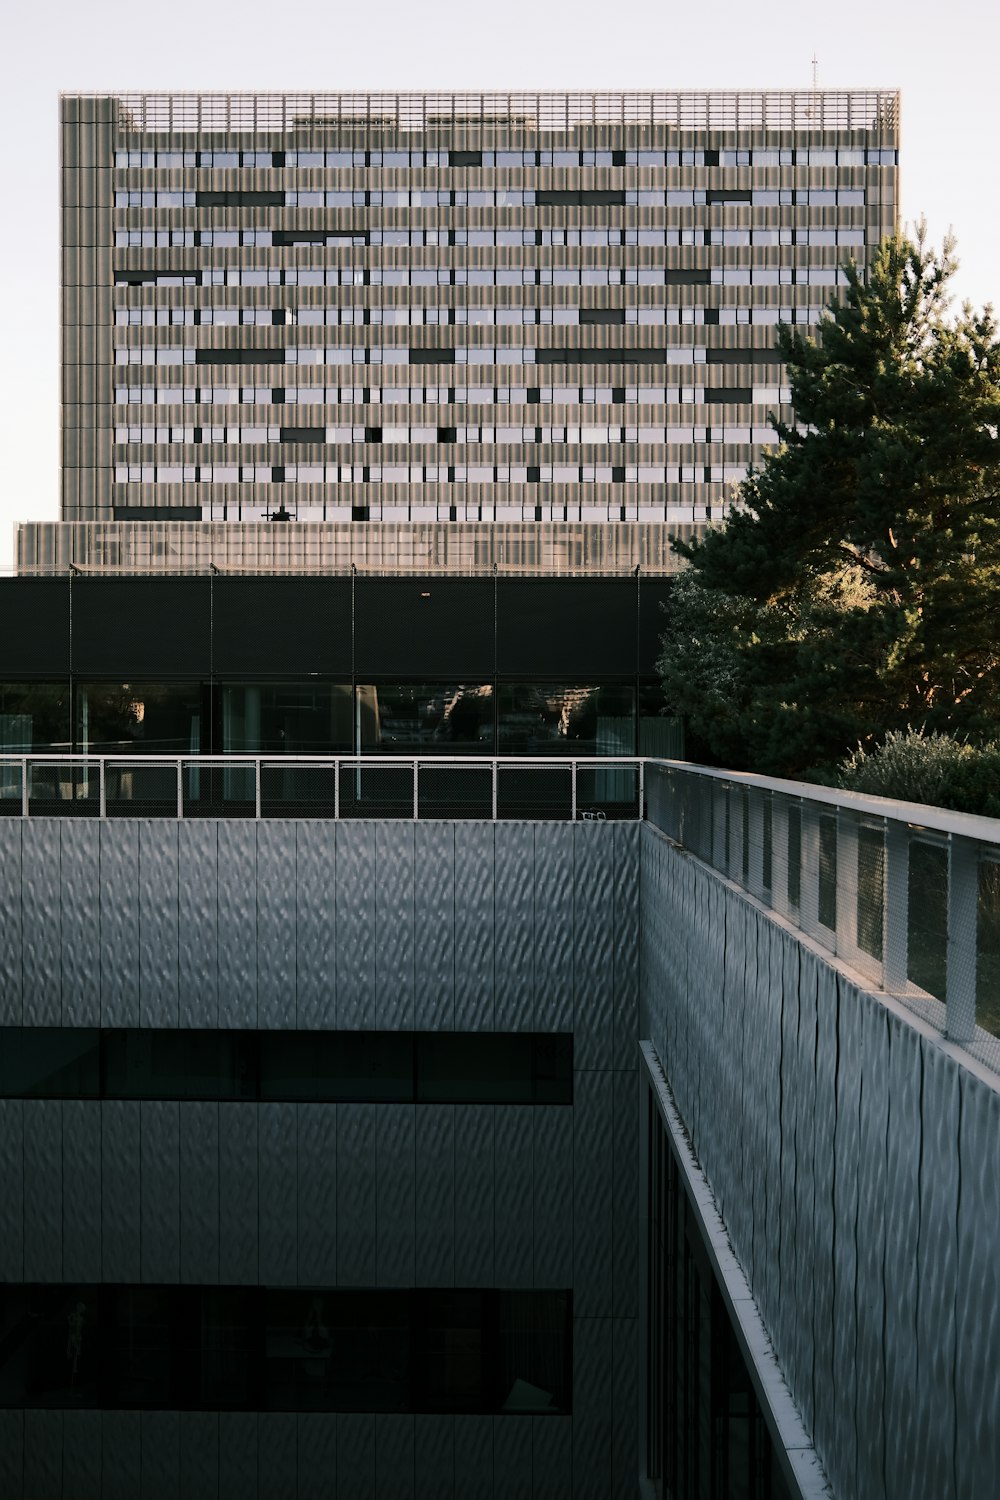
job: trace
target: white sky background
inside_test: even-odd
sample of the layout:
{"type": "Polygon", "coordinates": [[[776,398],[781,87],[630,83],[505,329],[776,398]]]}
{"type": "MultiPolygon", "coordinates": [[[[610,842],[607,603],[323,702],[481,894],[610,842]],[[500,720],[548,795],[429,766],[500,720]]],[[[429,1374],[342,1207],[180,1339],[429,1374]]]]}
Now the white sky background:
{"type": "Polygon", "coordinates": [[[224,5],[181,0],[160,6],[100,0],[9,0],[3,20],[0,107],[5,166],[0,214],[0,291],[5,299],[0,367],[0,570],[11,565],[13,522],[58,518],[59,408],[57,96],[60,91],[259,90],[809,88],[815,52],[821,88],[899,87],[902,91],[902,216],[909,223],[925,215],[934,245],[953,226],[961,264],[955,285],[958,299],[1000,305],[1000,131],[996,110],[1000,0],[878,0],[862,7],[839,0],[719,0],[698,4],[666,0],[433,0],[234,0],[224,5]]]}

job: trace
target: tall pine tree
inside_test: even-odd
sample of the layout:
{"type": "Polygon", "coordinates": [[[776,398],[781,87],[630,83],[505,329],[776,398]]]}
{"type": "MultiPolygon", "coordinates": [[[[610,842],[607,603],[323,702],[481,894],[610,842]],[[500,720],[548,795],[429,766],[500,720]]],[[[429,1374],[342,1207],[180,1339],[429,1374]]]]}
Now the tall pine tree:
{"type": "Polygon", "coordinates": [[[1000,337],[990,310],[949,315],[948,283],[955,265],[950,244],[939,257],[927,249],[921,237],[887,239],[877,253],[866,279],[851,265],[845,299],[830,306],[814,339],[782,325],[778,335],[796,421],[776,428],[781,444],[747,477],[727,524],[675,549],[689,561],[671,607],[660,666],[669,702],[686,717],[696,746],[725,763],[778,774],[802,772],[909,724],[977,737],[1000,733],[1000,337]]]}

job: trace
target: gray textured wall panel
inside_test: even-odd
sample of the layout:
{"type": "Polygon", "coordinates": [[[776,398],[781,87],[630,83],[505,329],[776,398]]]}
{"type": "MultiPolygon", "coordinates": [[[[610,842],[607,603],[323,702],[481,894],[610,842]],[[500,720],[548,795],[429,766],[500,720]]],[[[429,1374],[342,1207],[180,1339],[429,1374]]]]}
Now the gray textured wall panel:
{"type": "Polygon", "coordinates": [[[577,1072],[575,1078],[574,1179],[574,1313],[581,1318],[610,1316],[612,1306],[613,1075],[609,1072],[577,1072]]]}
{"type": "Polygon", "coordinates": [[[455,1496],[470,1500],[494,1500],[493,1418],[486,1416],[459,1416],[454,1419],[455,1496]]]}
{"type": "Polygon", "coordinates": [[[178,1413],[169,1411],[145,1411],[141,1413],[140,1428],[141,1500],[177,1500],[180,1495],[180,1422],[178,1413]]]}
{"type": "Polygon", "coordinates": [[[490,824],[469,823],[456,830],[455,881],[456,936],[455,945],[455,1030],[491,1030],[495,1029],[494,1010],[494,827],[490,824]]]}
{"type": "Polygon", "coordinates": [[[371,1414],[342,1414],[338,1415],[337,1449],[338,1471],[338,1493],[360,1500],[375,1500],[376,1443],[375,1416],[371,1414]]]}
{"type": "Polygon", "coordinates": [[[338,1494],[337,1473],[337,1413],[298,1413],[298,1500],[335,1500],[338,1494]]]}
{"type": "Polygon", "coordinates": [[[375,1418],[375,1500],[414,1500],[414,1418],[409,1414],[378,1414],[375,1418]]]}
{"type": "Polygon", "coordinates": [[[0,1281],[20,1282],[24,1277],[24,1180],[23,1101],[2,1099],[0,1103],[0,1202],[4,1206],[0,1216],[0,1281]]]}
{"type": "Polygon", "coordinates": [[[536,1288],[558,1289],[573,1286],[573,1151],[574,1111],[570,1106],[536,1106],[532,1112],[534,1136],[534,1250],[533,1283],[536,1288]]]}
{"type": "Polygon", "coordinates": [[[886,1143],[889,1096],[886,1062],[888,1055],[888,1012],[864,994],[855,990],[853,998],[861,1012],[862,1083],[860,1105],[858,1164],[857,1308],[856,1344],[858,1457],[857,1480],[858,1496],[879,1500],[884,1494],[885,1433],[884,1426],[885,1394],[884,1343],[885,1312],[884,1279],[886,1224],[886,1143]]]}
{"type": "MultiPolygon", "coordinates": [[[[846,1394],[853,1387],[857,1392],[857,1313],[858,1271],[857,1226],[859,1206],[858,1171],[862,1053],[862,1018],[856,991],[839,979],[838,1031],[837,1114],[835,1145],[833,1208],[835,1231],[833,1250],[834,1297],[833,1388],[846,1394]]],[[[855,1399],[842,1399],[835,1404],[838,1418],[835,1447],[828,1459],[831,1478],[842,1494],[858,1494],[858,1438],[855,1399]]]]}
{"type": "MultiPolygon", "coordinates": [[[[136,1026],[140,1024],[139,877],[138,827],[135,823],[106,821],[100,824],[100,869],[101,1019],[104,1026],[136,1026]]],[[[160,954],[155,961],[160,965],[168,963],[168,956],[160,954]]]]}
{"type": "Polygon", "coordinates": [[[258,1117],[259,1271],[260,1282],[270,1285],[293,1286],[298,1282],[297,1255],[298,1207],[297,1202],[297,1144],[298,1122],[297,1105],[290,1103],[268,1103],[259,1105],[258,1117]]]}
{"type": "Polygon", "coordinates": [[[59,1497],[63,1492],[62,1477],[63,1412],[59,1411],[29,1410],[24,1412],[23,1442],[24,1490],[25,1496],[42,1500],[49,1496],[59,1497]]]}
{"type": "Polygon", "coordinates": [[[290,1028],[296,1025],[297,928],[296,849],[296,827],[295,823],[263,821],[257,825],[256,860],[256,948],[258,1023],[261,1027],[290,1028]]]}
{"type": "Polygon", "coordinates": [[[336,1027],[336,824],[301,821],[296,823],[296,917],[297,963],[296,986],[297,1024],[301,1029],[336,1027]]]}
{"type": "Polygon", "coordinates": [[[63,1204],[63,1277],[68,1282],[100,1282],[102,1273],[101,1198],[101,1106],[95,1101],[64,1100],[62,1104],[63,1204]]]}
{"type": "Polygon", "coordinates": [[[377,1245],[376,1250],[376,1279],[379,1286],[413,1286],[415,1282],[415,1227],[416,1205],[415,1174],[415,1105],[379,1105],[376,1110],[377,1203],[376,1210],[377,1245]]]}
{"type": "Polygon", "coordinates": [[[0,1409],[0,1493],[12,1500],[23,1500],[24,1411],[0,1409]]]}
{"type": "Polygon", "coordinates": [[[415,824],[415,993],[414,1028],[420,1030],[454,1029],[456,916],[455,901],[455,827],[448,822],[415,824]]]}
{"type": "Polygon", "coordinates": [[[488,1105],[464,1105],[455,1107],[455,1285],[460,1286],[495,1286],[493,1254],[494,1246],[494,1108],[488,1105]]]}
{"type": "Polygon", "coordinates": [[[180,1415],[180,1495],[183,1500],[218,1500],[219,1488],[219,1414],[214,1412],[185,1412],[180,1415]]]}
{"type": "Polygon", "coordinates": [[[532,1445],[532,1461],[534,1500],[570,1500],[573,1493],[573,1418],[533,1418],[532,1445]]]}
{"type": "Polygon", "coordinates": [[[574,841],[572,824],[534,824],[535,918],[534,923],[535,1025],[539,1030],[572,1031],[574,1026],[573,954],[574,948],[574,841]]]}
{"type": "Polygon", "coordinates": [[[337,1105],[337,1260],[338,1284],[342,1286],[371,1286],[376,1284],[376,1106],[361,1104],[337,1105]]]}
{"type": "Polygon", "coordinates": [[[533,1500],[532,1446],[532,1417],[511,1417],[495,1418],[493,1436],[494,1494],[504,1500],[533,1500]]]}
{"type": "Polygon", "coordinates": [[[455,1489],[454,1434],[454,1416],[416,1415],[414,1422],[414,1452],[415,1500],[458,1500],[455,1489]]]}
{"type": "Polygon", "coordinates": [[[424,1105],[415,1111],[415,1283],[424,1286],[451,1286],[455,1284],[455,1107],[448,1105],[424,1105]]]}
{"type": "Polygon", "coordinates": [[[100,1024],[101,998],[100,903],[95,889],[94,872],[99,866],[99,844],[101,825],[98,821],[69,819],[60,824],[61,982],[62,1004],[62,1024],[68,1026],[91,1026],[100,1024]]]}
{"type": "Polygon", "coordinates": [[[799,1231],[794,1300],[789,1304],[787,1316],[796,1324],[792,1332],[800,1356],[801,1407],[811,1431],[824,1433],[830,1443],[836,1442],[836,1412],[827,1394],[832,1387],[835,1345],[833,1276],[830,1251],[835,1239],[834,1178],[836,1155],[839,991],[836,976],[811,953],[805,951],[799,961],[799,1034],[796,1064],[797,1141],[795,1200],[799,1231]],[[798,1316],[796,1309],[811,1307],[814,1317],[798,1316]]]}
{"type": "Polygon", "coordinates": [[[575,996],[575,1066],[580,1069],[605,1067],[612,1053],[614,1028],[613,957],[613,824],[579,823],[573,825],[575,850],[573,977],[575,996]]]}
{"type": "Polygon", "coordinates": [[[98,1411],[68,1411],[63,1412],[62,1457],[64,1500],[101,1500],[102,1478],[102,1414],[98,1411]]]}
{"type": "Polygon", "coordinates": [[[638,1314],[638,1261],[637,1257],[639,1116],[638,1111],[638,1078],[634,1071],[613,1073],[614,1154],[613,1159],[613,1236],[612,1259],[613,1313],[616,1318],[635,1318],[638,1314]]]}
{"type": "Polygon", "coordinates": [[[960,1172],[962,1186],[958,1210],[957,1235],[957,1278],[961,1293],[956,1302],[955,1408],[965,1416],[963,1439],[956,1447],[956,1495],[986,1495],[1000,1474],[1000,1360],[1000,1257],[997,1253],[996,1229],[1000,1222],[1000,1094],[968,1074],[961,1079],[960,1172]]]}
{"type": "Polygon", "coordinates": [[[222,1283],[255,1284],[259,1281],[258,1245],[258,1105],[226,1102],[219,1108],[219,1274],[222,1283]]]}
{"type": "Polygon", "coordinates": [[[244,1028],[258,1026],[257,986],[257,905],[256,826],[227,820],[218,822],[218,964],[220,1025],[244,1028]]]}
{"type": "Polygon", "coordinates": [[[63,1277],[62,1236],[62,1103],[54,1100],[26,1100],[23,1104],[24,1214],[23,1221],[23,1245],[26,1274],[34,1281],[61,1281],[63,1277]]]}
{"type": "MultiPolygon", "coordinates": [[[[258,1495],[258,1416],[254,1413],[238,1413],[222,1412],[219,1416],[219,1500],[255,1500],[258,1495]]],[[[261,1495],[259,1500],[268,1500],[267,1496],[261,1495]]]]}
{"type": "Polygon", "coordinates": [[[180,1280],[185,1283],[216,1283],[219,1279],[220,1173],[219,1168],[220,1110],[229,1107],[209,1101],[181,1103],[179,1107],[180,1235],[180,1280]]]}
{"type": "Polygon", "coordinates": [[[612,1463],[612,1494],[619,1500],[632,1500],[636,1493],[639,1462],[638,1427],[638,1369],[639,1347],[637,1319],[617,1317],[612,1321],[613,1397],[612,1463]]]}
{"type": "Polygon", "coordinates": [[[149,1101],[140,1104],[141,1280],[151,1283],[172,1283],[180,1280],[180,1164],[179,1105],[175,1102],[149,1101]]]}
{"type": "Polygon", "coordinates": [[[375,1028],[380,1029],[413,1029],[414,1022],[414,824],[385,822],[375,824],[376,866],[375,899],[375,1028]]]}
{"type": "Polygon", "coordinates": [[[61,907],[59,881],[59,820],[39,819],[24,823],[22,830],[22,987],[24,1024],[33,1025],[61,1025],[61,907]]]}
{"type": "Polygon", "coordinates": [[[637,1069],[639,905],[639,843],[640,825],[636,823],[615,823],[613,830],[614,851],[613,924],[614,1007],[613,1066],[617,1069],[637,1069]]]}
{"type": "Polygon", "coordinates": [[[337,857],[336,905],[337,909],[337,1027],[344,1029],[373,1029],[375,1024],[375,825],[368,823],[338,823],[336,827],[337,857]]]}
{"type": "Polygon", "coordinates": [[[102,1216],[102,1256],[103,1280],[107,1282],[137,1282],[141,1279],[140,1264],[140,1224],[139,1209],[140,1187],[140,1107],[138,1103],[122,1101],[105,1101],[100,1105],[102,1139],[101,1160],[102,1182],[101,1206],[102,1216]]]}
{"type": "Polygon", "coordinates": [[[494,1123],[495,1162],[494,1173],[494,1273],[497,1285],[508,1288],[527,1288],[532,1285],[534,1237],[533,1192],[533,1108],[529,1106],[495,1106],[494,1123]]]}
{"type": "Polygon", "coordinates": [[[101,1416],[102,1434],[102,1500],[134,1500],[141,1492],[141,1414],[133,1411],[104,1411],[101,1416]]]}
{"type": "Polygon", "coordinates": [[[269,1500],[297,1500],[297,1415],[289,1412],[261,1412],[258,1417],[258,1493],[269,1500]]]}
{"type": "Polygon", "coordinates": [[[144,822],[139,824],[139,872],[138,877],[139,939],[138,983],[141,1024],[149,1026],[174,1026],[178,1025],[179,901],[178,872],[178,824],[144,822]]]}
{"type": "Polygon", "coordinates": [[[529,823],[498,823],[495,828],[495,1026],[498,1031],[531,1030],[534,1023],[534,984],[533,961],[534,934],[534,830],[529,823]]]}
{"type": "MultiPolygon", "coordinates": [[[[918,1269],[917,1334],[922,1420],[916,1430],[913,1460],[919,1484],[912,1493],[930,1496],[956,1494],[954,1465],[956,1434],[955,1377],[955,1335],[958,1197],[960,1181],[955,1159],[960,1125],[959,1074],[952,1061],[933,1047],[924,1048],[920,1193],[920,1233],[917,1251],[918,1269]]],[[[965,1295],[979,1296],[979,1288],[962,1289],[965,1295]]]]}
{"type": "MultiPolygon", "coordinates": [[[[220,1025],[218,947],[219,897],[218,888],[218,825],[211,821],[190,821],[178,825],[178,1002],[180,1025],[185,1026],[214,1027],[220,1025]]],[[[223,1019],[222,1025],[233,1023],[223,1019]]]]}
{"type": "Polygon", "coordinates": [[[0,822],[0,1025],[20,1025],[22,1021],[22,961],[23,957],[21,821],[3,818],[0,822]]]}
{"type": "Polygon", "coordinates": [[[920,1233],[921,1107],[923,1051],[917,1032],[897,1017],[890,1017],[887,1077],[889,1100],[885,1261],[885,1417],[887,1493],[895,1500],[902,1500],[912,1492],[913,1457],[920,1415],[913,1397],[914,1372],[918,1367],[917,1324],[917,1249],[920,1233]]]}
{"type": "Polygon", "coordinates": [[[573,1427],[573,1450],[574,1500],[607,1500],[613,1493],[612,1465],[613,1359],[612,1319],[603,1317],[576,1317],[574,1322],[573,1373],[574,1406],[573,1427]]]}
{"type": "Polygon", "coordinates": [[[337,1105],[314,1103],[298,1105],[297,1188],[298,1232],[297,1245],[299,1283],[303,1285],[336,1285],[337,1278],[337,1105]]]}

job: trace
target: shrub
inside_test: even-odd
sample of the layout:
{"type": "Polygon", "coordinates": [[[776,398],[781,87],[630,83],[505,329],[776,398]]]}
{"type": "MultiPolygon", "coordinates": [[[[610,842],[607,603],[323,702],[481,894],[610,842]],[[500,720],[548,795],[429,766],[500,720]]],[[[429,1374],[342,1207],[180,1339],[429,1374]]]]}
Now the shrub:
{"type": "Polygon", "coordinates": [[[845,789],[1000,818],[1000,743],[992,742],[979,746],[953,739],[946,734],[909,729],[905,732],[889,731],[881,745],[869,752],[861,746],[837,767],[836,784],[845,789]]]}

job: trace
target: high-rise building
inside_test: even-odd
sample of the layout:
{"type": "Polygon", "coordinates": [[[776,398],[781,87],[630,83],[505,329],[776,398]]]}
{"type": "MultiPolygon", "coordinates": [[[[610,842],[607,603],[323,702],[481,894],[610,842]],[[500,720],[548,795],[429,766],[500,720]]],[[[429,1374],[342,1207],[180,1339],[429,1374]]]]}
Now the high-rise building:
{"type": "MultiPolygon", "coordinates": [[[[735,484],[770,442],[769,413],[790,416],[774,340],[777,321],[814,325],[853,257],[862,264],[897,219],[899,94],[878,91],[420,94],[129,94],[61,99],[63,230],[63,522],[231,522],[499,524],[686,527],[724,516],[735,484]]],[[[20,561],[38,565],[56,558],[55,527],[23,528],[20,561]]]]}

